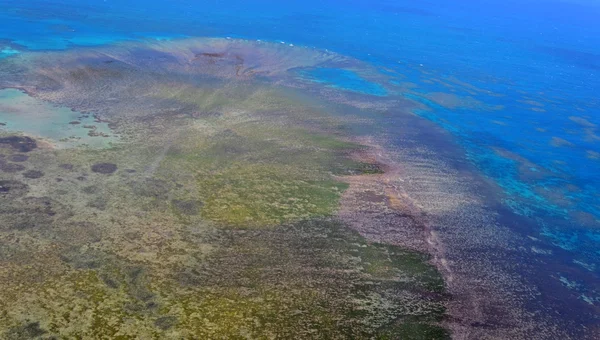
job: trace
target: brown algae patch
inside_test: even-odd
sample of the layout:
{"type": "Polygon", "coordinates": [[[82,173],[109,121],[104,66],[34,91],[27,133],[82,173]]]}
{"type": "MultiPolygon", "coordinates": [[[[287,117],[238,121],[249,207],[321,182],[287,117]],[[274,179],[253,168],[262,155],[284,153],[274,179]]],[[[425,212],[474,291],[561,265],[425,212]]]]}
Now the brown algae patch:
{"type": "Polygon", "coordinates": [[[570,116],[569,119],[581,127],[586,137],[586,140],[590,142],[597,142],[600,138],[596,133],[597,129],[597,125],[591,122],[587,119],[583,117],[575,116],[570,116]]]}
{"type": "Polygon", "coordinates": [[[500,156],[513,161],[517,164],[518,168],[519,179],[523,181],[527,181],[538,180],[546,178],[557,177],[557,175],[549,170],[540,165],[535,163],[524,157],[518,155],[513,152],[507,150],[502,148],[494,147],[493,150],[496,154],[500,156]]]}
{"type": "Polygon", "coordinates": [[[587,150],[586,153],[586,157],[589,159],[595,160],[599,160],[600,158],[600,152],[593,151],[591,150],[587,150]]]}
{"type": "Polygon", "coordinates": [[[535,100],[529,99],[525,99],[521,100],[518,100],[518,102],[530,105],[534,107],[543,107],[545,106],[544,103],[535,100]]]}
{"type": "Polygon", "coordinates": [[[485,105],[480,101],[472,97],[462,97],[455,94],[450,93],[438,92],[433,93],[429,93],[426,97],[441,106],[451,109],[460,108],[480,108],[485,105]]]}
{"type": "Polygon", "coordinates": [[[584,128],[596,128],[596,124],[593,123],[586,119],[582,117],[576,116],[570,116],[569,119],[579,125],[584,128]]]}
{"type": "Polygon", "coordinates": [[[573,147],[574,145],[573,143],[569,141],[559,137],[552,137],[550,144],[555,147],[573,147]]]}

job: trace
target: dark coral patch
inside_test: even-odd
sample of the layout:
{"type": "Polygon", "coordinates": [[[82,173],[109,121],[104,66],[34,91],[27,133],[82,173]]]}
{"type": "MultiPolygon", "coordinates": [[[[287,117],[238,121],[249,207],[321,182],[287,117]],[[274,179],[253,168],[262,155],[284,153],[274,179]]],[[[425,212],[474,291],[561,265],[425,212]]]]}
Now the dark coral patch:
{"type": "Polygon", "coordinates": [[[148,287],[149,279],[147,270],[141,267],[134,266],[126,269],[126,276],[125,280],[128,288],[127,290],[129,295],[137,300],[136,303],[129,304],[128,308],[135,311],[139,311],[145,309],[155,309],[158,305],[153,300],[155,295],[148,287]]]}
{"type": "Polygon", "coordinates": [[[179,213],[185,215],[196,215],[198,214],[200,209],[203,205],[203,203],[199,201],[193,200],[174,200],[173,199],[172,204],[175,210],[179,213]]]}
{"type": "Polygon", "coordinates": [[[23,165],[19,164],[9,163],[0,161],[0,170],[7,173],[14,173],[19,172],[25,170],[25,168],[23,165]]]}
{"type": "Polygon", "coordinates": [[[173,316],[165,316],[159,318],[155,321],[155,325],[162,330],[167,330],[173,327],[177,322],[177,318],[173,316]]]}
{"type": "Polygon", "coordinates": [[[385,173],[384,168],[381,164],[376,163],[364,162],[359,162],[352,164],[349,168],[345,169],[347,174],[354,175],[382,174],[385,173]]]}
{"type": "Polygon", "coordinates": [[[439,326],[423,322],[411,322],[399,323],[397,324],[390,325],[382,330],[377,339],[425,339],[438,340],[451,339],[450,335],[447,330],[439,326]]]}
{"type": "Polygon", "coordinates": [[[217,111],[195,111],[190,114],[190,116],[193,118],[201,118],[214,117],[218,117],[222,116],[222,113],[217,111]]]}
{"type": "Polygon", "coordinates": [[[13,198],[23,196],[29,191],[29,186],[26,184],[18,181],[10,180],[0,180],[0,198],[8,197],[13,198]]]}
{"type": "Polygon", "coordinates": [[[25,172],[24,171],[23,176],[26,178],[32,179],[36,179],[40,178],[44,176],[44,174],[42,171],[36,170],[29,170],[25,172]]]}
{"type": "Polygon", "coordinates": [[[9,329],[7,333],[4,333],[5,339],[37,339],[46,334],[48,332],[40,327],[39,322],[29,322],[23,325],[9,329]]]}
{"type": "Polygon", "coordinates": [[[92,165],[91,170],[96,173],[106,174],[110,174],[114,173],[117,169],[117,165],[112,163],[99,163],[92,165]]]}
{"type": "Polygon", "coordinates": [[[87,245],[91,243],[96,243],[102,241],[102,230],[97,224],[87,221],[74,221],[76,222],[62,223],[51,231],[53,232],[48,234],[52,239],[69,246],[76,247],[83,245],[87,245]]]}
{"type": "Polygon", "coordinates": [[[361,164],[358,168],[357,166],[357,171],[362,174],[381,174],[385,173],[384,169],[383,169],[382,165],[373,163],[361,163],[361,164]]]}
{"type": "Polygon", "coordinates": [[[98,196],[94,198],[89,202],[88,201],[87,206],[93,208],[103,211],[106,210],[108,203],[104,197],[98,196]]]}
{"type": "Polygon", "coordinates": [[[71,216],[71,213],[67,207],[60,203],[47,197],[28,197],[19,202],[14,201],[7,204],[0,205],[0,213],[3,224],[1,225],[2,229],[15,230],[42,229],[46,229],[52,226],[56,220],[71,216]]]}
{"type": "Polygon", "coordinates": [[[73,248],[66,251],[60,255],[61,260],[70,265],[76,269],[97,269],[101,267],[108,262],[107,256],[103,253],[99,251],[95,250],[85,250],[78,248],[73,248]]]}
{"type": "Polygon", "coordinates": [[[62,169],[68,170],[72,170],[73,169],[73,165],[71,164],[61,164],[58,166],[62,169]]]}
{"type": "Polygon", "coordinates": [[[170,188],[167,182],[159,179],[148,178],[142,181],[132,182],[132,189],[134,193],[141,196],[146,197],[161,199],[166,199],[170,188]]]}
{"type": "Polygon", "coordinates": [[[36,148],[37,148],[37,144],[35,140],[29,137],[23,136],[11,136],[7,137],[0,137],[0,145],[8,146],[13,148],[15,150],[21,152],[27,152],[31,151],[36,148]]]}
{"type": "Polygon", "coordinates": [[[116,289],[120,287],[120,286],[119,282],[114,279],[113,278],[106,274],[103,274],[100,276],[102,280],[109,288],[116,289]]]}
{"type": "Polygon", "coordinates": [[[14,154],[9,157],[9,160],[13,162],[24,162],[28,160],[29,158],[30,157],[24,154],[14,154]]]}
{"type": "Polygon", "coordinates": [[[99,192],[100,190],[101,189],[97,186],[93,185],[85,187],[82,190],[83,193],[90,194],[95,194],[99,192]]]}
{"type": "Polygon", "coordinates": [[[375,163],[361,162],[353,162],[349,164],[344,165],[337,169],[334,169],[334,173],[337,175],[360,175],[381,174],[385,173],[383,165],[375,163]]]}
{"type": "Polygon", "coordinates": [[[62,210],[63,206],[57,202],[47,197],[28,197],[23,199],[23,207],[47,216],[54,216],[57,214],[57,210],[62,210]]]}

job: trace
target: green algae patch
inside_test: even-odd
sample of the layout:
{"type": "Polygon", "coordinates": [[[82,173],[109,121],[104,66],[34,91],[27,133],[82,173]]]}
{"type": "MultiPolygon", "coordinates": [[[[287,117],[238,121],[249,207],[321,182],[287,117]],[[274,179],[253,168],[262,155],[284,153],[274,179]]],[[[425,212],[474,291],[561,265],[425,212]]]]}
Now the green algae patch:
{"type": "Polygon", "coordinates": [[[221,113],[234,111],[255,112],[278,110],[286,110],[299,104],[292,100],[280,95],[282,93],[269,86],[256,84],[252,86],[242,83],[224,82],[217,79],[206,79],[202,84],[189,84],[177,82],[166,85],[159,85],[151,94],[158,100],[178,103],[191,110],[193,117],[213,117],[221,113]]]}
{"type": "Polygon", "coordinates": [[[350,153],[363,147],[358,144],[347,142],[338,137],[312,131],[307,128],[295,127],[289,128],[259,116],[253,120],[212,121],[210,129],[186,130],[179,134],[157,169],[156,176],[163,178],[173,178],[183,174],[180,180],[185,188],[197,188],[176,200],[196,200],[202,203],[199,209],[202,217],[216,222],[223,226],[247,228],[266,227],[307,218],[331,216],[337,210],[339,198],[348,185],[335,180],[332,174],[347,173],[362,166],[348,157],[350,153]]]}
{"type": "MultiPolygon", "coordinates": [[[[25,293],[25,299],[17,303],[27,306],[27,310],[12,310],[10,316],[15,320],[31,320],[39,324],[45,335],[57,335],[68,338],[91,338],[96,339],[113,338],[131,339],[144,332],[134,327],[127,329],[128,320],[133,316],[124,309],[128,297],[121,292],[112,290],[105,286],[96,273],[90,270],[72,272],[47,282],[43,286],[25,293]]],[[[19,327],[18,324],[11,328],[19,327]]]]}
{"type": "MultiPolygon", "coordinates": [[[[177,317],[177,327],[190,336],[202,338],[268,338],[363,339],[415,334],[413,323],[434,329],[444,314],[444,297],[428,289],[426,283],[435,269],[425,262],[405,264],[400,257],[391,262],[389,249],[382,245],[370,243],[338,222],[323,219],[305,221],[269,229],[223,230],[224,242],[221,247],[207,258],[202,267],[181,269],[173,277],[177,284],[165,284],[163,291],[169,298],[164,298],[163,313],[177,317]]],[[[418,253],[402,252],[403,256],[420,257],[418,253]]]]}
{"type": "Polygon", "coordinates": [[[199,176],[198,187],[204,203],[202,210],[203,217],[229,225],[244,227],[251,227],[265,225],[275,225],[284,221],[295,220],[312,217],[331,215],[337,207],[338,200],[346,184],[329,181],[311,181],[296,175],[294,169],[274,165],[236,164],[218,173],[207,177],[199,176]]]}
{"type": "Polygon", "coordinates": [[[360,258],[366,272],[375,277],[383,279],[399,275],[403,275],[409,278],[419,277],[418,281],[411,280],[407,281],[407,286],[417,287],[438,293],[443,293],[445,290],[445,285],[443,279],[437,270],[432,266],[428,264],[429,256],[414,252],[409,252],[399,247],[381,244],[372,244],[367,247],[356,248],[356,253],[360,258]]]}
{"type": "MultiPolygon", "coordinates": [[[[301,128],[297,126],[282,125],[276,124],[268,125],[259,121],[237,127],[236,131],[241,135],[249,136],[263,140],[268,140],[282,147],[307,149],[313,151],[344,152],[348,152],[365,148],[362,145],[344,140],[334,132],[340,133],[337,131],[331,131],[328,133],[301,128]]],[[[311,114],[311,111],[302,110],[296,114],[304,117],[311,114]]]]}
{"type": "Polygon", "coordinates": [[[325,339],[334,337],[339,334],[336,324],[336,316],[329,313],[321,299],[326,297],[320,295],[317,290],[309,290],[293,292],[267,291],[246,292],[238,290],[219,290],[215,291],[205,291],[200,299],[195,296],[182,296],[184,303],[178,325],[183,331],[182,333],[195,338],[213,339],[220,338],[230,339],[241,338],[271,338],[284,339],[317,337],[325,339]]]}
{"type": "MultiPolygon", "coordinates": [[[[415,261],[425,259],[423,255],[369,242],[337,221],[324,219],[313,219],[267,229],[221,229],[214,245],[218,248],[209,255],[192,261],[178,261],[160,266],[139,264],[100,252],[76,250],[64,254],[64,259],[73,269],[20,292],[15,304],[24,308],[9,310],[1,324],[10,335],[36,331],[51,337],[105,339],[220,338],[287,339],[304,338],[325,339],[445,339],[447,333],[437,325],[443,318],[445,297],[426,285],[435,271],[430,264],[415,261]]],[[[188,234],[186,252],[192,254],[199,243],[196,235],[188,234]]]]}

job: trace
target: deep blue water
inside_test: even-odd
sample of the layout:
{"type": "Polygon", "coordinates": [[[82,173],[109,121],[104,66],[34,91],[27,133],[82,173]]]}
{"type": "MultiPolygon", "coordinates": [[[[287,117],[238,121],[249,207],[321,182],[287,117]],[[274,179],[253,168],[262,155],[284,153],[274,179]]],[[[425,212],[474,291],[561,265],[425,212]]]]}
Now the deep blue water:
{"type": "Polygon", "coordinates": [[[587,275],[586,284],[580,284],[566,273],[556,273],[555,278],[563,278],[565,287],[577,291],[581,299],[592,306],[600,304],[600,157],[600,4],[584,0],[464,1],[459,3],[437,0],[419,2],[399,0],[371,1],[213,1],[176,0],[172,1],[0,1],[0,48],[3,58],[25,50],[66,49],[75,46],[91,46],[144,37],[217,36],[279,41],[331,50],[369,62],[395,79],[384,87],[370,82],[351,72],[321,69],[302,76],[333,87],[382,96],[391,91],[402,91],[401,83],[416,84],[405,96],[432,109],[416,112],[452,133],[463,148],[468,158],[483,174],[497,183],[503,192],[500,199],[507,208],[531,221],[529,234],[542,240],[566,266],[587,275]]]}

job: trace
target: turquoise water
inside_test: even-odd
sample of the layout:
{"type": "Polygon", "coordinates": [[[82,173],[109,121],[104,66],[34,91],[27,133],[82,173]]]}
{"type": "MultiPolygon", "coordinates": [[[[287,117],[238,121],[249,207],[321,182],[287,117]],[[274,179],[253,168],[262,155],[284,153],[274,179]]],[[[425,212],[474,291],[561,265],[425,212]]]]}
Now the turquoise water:
{"type": "Polygon", "coordinates": [[[67,108],[55,107],[44,102],[31,97],[20,91],[13,89],[0,90],[0,123],[4,123],[0,129],[19,132],[51,140],[58,147],[87,146],[96,148],[105,147],[116,141],[115,136],[108,127],[107,122],[96,122],[92,114],[83,114],[67,108]]]}
{"type": "MultiPolygon", "coordinates": [[[[536,240],[536,245],[546,253],[543,259],[526,258],[532,282],[552,282],[565,290],[549,289],[543,293],[561,297],[551,305],[567,319],[589,325],[598,322],[600,303],[600,104],[598,96],[600,88],[600,6],[592,1],[517,1],[451,2],[438,0],[422,3],[403,1],[306,1],[295,3],[268,1],[179,1],[166,3],[161,1],[35,1],[21,2],[0,0],[0,59],[5,60],[32,51],[53,51],[84,47],[93,48],[124,41],[163,40],[201,36],[260,40],[331,51],[361,60],[378,72],[377,76],[356,73],[352,68],[322,67],[298,71],[301,79],[355,95],[371,95],[379,99],[398,94],[416,105],[413,113],[434,123],[449,133],[460,148],[460,157],[466,157],[475,171],[491,184],[490,195],[498,206],[498,212],[516,233],[536,240]],[[580,303],[588,309],[578,314],[580,303]]],[[[0,100],[0,122],[15,130],[63,141],[72,137],[82,143],[93,145],[100,136],[87,140],[86,131],[67,125],[79,113],[49,112],[33,125],[10,116],[2,103],[9,90],[2,90],[0,100]],[[45,123],[51,120],[60,126],[56,129],[45,123]]],[[[390,125],[381,128],[402,139],[402,127],[390,125]]],[[[105,124],[102,131],[112,134],[105,124]]]]}
{"type": "Polygon", "coordinates": [[[387,92],[381,85],[367,81],[351,70],[327,68],[319,68],[314,70],[303,72],[302,76],[314,82],[321,83],[334,88],[371,95],[380,96],[385,96],[387,92]]]}

